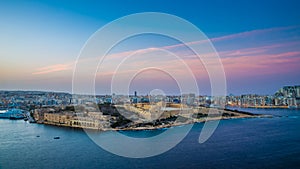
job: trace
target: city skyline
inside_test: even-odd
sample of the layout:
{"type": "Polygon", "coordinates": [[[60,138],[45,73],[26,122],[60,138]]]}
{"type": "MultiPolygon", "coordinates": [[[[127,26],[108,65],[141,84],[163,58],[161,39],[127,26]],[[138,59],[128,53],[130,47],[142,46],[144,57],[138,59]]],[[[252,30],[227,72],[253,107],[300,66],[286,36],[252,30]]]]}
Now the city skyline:
{"type": "MultiPolygon", "coordinates": [[[[216,5],[208,3],[203,4],[199,2],[194,5],[178,2],[174,2],[174,9],[168,9],[168,1],[163,1],[161,5],[157,5],[158,1],[134,3],[128,3],[120,9],[111,2],[91,5],[80,1],[73,2],[47,1],[36,2],[32,1],[21,1],[17,4],[10,2],[0,2],[1,40],[0,86],[1,90],[32,90],[63,91],[71,93],[72,87],[72,73],[77,55],[87,39],[102,26],[122,16],[138,12],[143,12],[148,10],[173,14],[189,21],[202,30],[212,42],[220,56],[226,76],[228,94],[232,93],[238,95],[247,93],[272,94],[282,86],[300,84],[300,66],[300,25],[296,2],[283,4],[277,1],[272,2],[271,8],[267,2],[254,1],[246,6],[242,3],[236,2],[232,5],[220,2],[216,5]],[[204,9],[208,6],[212,9],[217,9],[212,11],[204,9]],[[235,17],[235,12],[240,14],[235,17]]],[[[111,51],[112,58],[111,63],[115,62],[126,55],[128,51],[133,51],[153,52],[153,48],[167,48],[171,51],[184,57],[195,74],[200,90],[200,94],[209,95],[210,91],[209,79],[203,66],[193,65],[192,54],[186,51],[178,42],[162,37],[151,35],[136,37],[128,40],[111,51]]],[[[157,76],[157,78],[140,78],[132,87],[144,93],[153,86],[148,83],[157,81],[163,83],[156,86],[167,89],[166,94],[173,94],[177,92],[175,82],[164,76],[157,76]],[[163,85],[171,83],[174,87],[163,85]]],[[[98,87],[97,94],[109,94],[109,81],[104,79],[109,79],[112,75],[112,70],[106,69],[101,73],[107,76],[96,81],[98,87]]],[[[163,65],[170,66],[171,59],[159,60],[163,65]]],[[[167,69],[176,70],[175,64],[167,69]]],[[[189,36],[193,36],[192,33],[184,32],[189,36]]],[[[179,28],[174,31],[185,32],[179,28]]],[[[140,63],[137,58],[136,63],[140,63]]]]}

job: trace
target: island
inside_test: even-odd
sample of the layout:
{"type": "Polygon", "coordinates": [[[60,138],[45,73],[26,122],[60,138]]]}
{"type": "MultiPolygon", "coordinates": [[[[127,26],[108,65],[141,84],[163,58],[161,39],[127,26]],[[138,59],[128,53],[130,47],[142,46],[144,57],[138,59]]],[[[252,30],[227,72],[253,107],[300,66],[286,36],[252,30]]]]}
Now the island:
{"type": "Polygon", "coordinates": [[[42,124],[59,126],[77,128],[90,129],[103,131],[116,130],[150,130],[162,128],[169,128],[169,127],[202,122],[213,120],[233,119],[240,118],[245,118],[262,117],[267,115],[254,114],[247,112],[235,110],[225,109],[215,107],[195,106],[190,106],[178,103],[167,103],[159,102],[154,104],[146,103],[132,103],[117,105],[119,104],[97,104],[69,106],[47,106],[36,109],[30,113],[31,115],[37,123],[42,124]]]}

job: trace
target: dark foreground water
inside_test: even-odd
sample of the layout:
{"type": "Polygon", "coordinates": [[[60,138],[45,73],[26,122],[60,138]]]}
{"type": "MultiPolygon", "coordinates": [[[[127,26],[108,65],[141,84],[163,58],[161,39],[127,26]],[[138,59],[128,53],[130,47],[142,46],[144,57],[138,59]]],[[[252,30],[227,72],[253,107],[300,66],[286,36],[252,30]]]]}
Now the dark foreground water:
{"type": "MultiPolygon", "coordinates": [[[[30,124],[23,121],[15,121],[0,119],[0,168],[6,169],[21,168],[53,168],[57,169],[62,168],[131,168],[237,168],[300,168],[300,110],[260,109],[247,109],[247,111],[266,114],[272,114],[278,116],[273,118],[261,118],[245,119],[225,120],[221,121],[216,131],[208,141],[202,144],[198,144],[198,138],[203,124],[196,124],[184,140],[174,148],[167,152],[158,156],[141,159],[133,159],[121,157],[107,152],[96,145],[84,132],[80,130],[35,124],[30,124]],[[59,140],[52,139],[55,136],[60,136],[59,140]]],[[[137,137],[143,137],[154,134],[159,131],[141,131],[126,133],[129,135],[137,137]]],[[[108,132],[107,135],[113,135],[115,132],[108,132]]]]}

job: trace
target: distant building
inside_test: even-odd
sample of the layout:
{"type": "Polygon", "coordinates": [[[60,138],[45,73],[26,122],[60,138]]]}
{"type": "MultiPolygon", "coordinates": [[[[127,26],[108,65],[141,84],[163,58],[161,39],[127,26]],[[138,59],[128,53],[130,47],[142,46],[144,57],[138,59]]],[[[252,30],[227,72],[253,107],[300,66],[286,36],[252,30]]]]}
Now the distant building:
{"type": "Polygon", "coordinates": [[[300,97],[300,85],[296,85],[298,86],[285,86],[277,91],[275,94],[275,96],[282,96],[286,98],[289,97],[295,98],[296,97],[300,97]]]}

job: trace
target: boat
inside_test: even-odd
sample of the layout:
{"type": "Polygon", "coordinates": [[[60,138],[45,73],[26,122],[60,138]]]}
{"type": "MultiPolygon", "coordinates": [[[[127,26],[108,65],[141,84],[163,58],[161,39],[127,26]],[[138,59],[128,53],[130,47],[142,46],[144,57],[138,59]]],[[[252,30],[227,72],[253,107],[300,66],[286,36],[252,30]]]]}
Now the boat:
{"type": "Polygon", "coordinates": [[[59,139],[61,138],[57,136],[55,137],[53,138],[55,139],[59,139]]]}
{"type": "Polygon", "coordinates": [[[1,110],[0,113],[0,118],[8,118],[9,117],[7,113],[9,111],[7,110],[1,110]]]}
{"type": "Polygon", "coordinates": [[[297,109],[298,108],[297,105],[289,105],[288,108],[291,109],[297,109]]]}
{"type": "Polygon", "coordinates": [[[23,110],[17,109],[12,109],[5,111],[1,111],[0,114],[0,118],[4,118],[14,120],[20,119],[24,119],[25,116],[24,115],[23,110]]]}
{"type": "Polygon", "coordinates": [[[10,116],[9,119],[12,120],[17,120],[24,119],[24,118],[23,114],[14,114],[10,116]]]}

